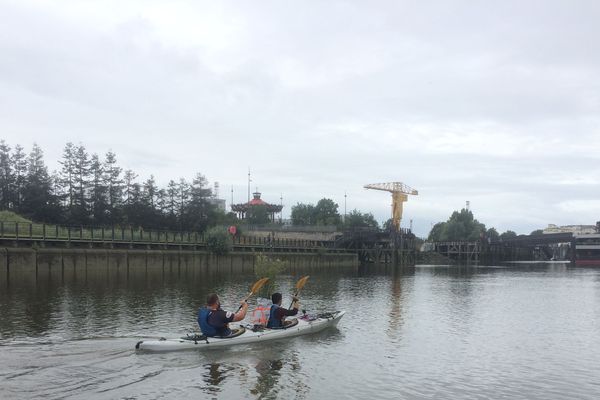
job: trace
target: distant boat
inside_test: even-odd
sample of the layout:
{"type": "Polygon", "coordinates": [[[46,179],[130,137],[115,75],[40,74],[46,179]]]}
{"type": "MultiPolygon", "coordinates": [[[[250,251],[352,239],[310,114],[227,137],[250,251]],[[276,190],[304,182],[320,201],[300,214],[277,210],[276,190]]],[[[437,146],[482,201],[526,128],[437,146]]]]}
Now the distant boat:
{"type": "Polygon", "coordinates": [[[600,266],[600,234],[587,234],[583,235],[579,235],[575,236],[575,261],[576,265],[590,265],[600,266]]]}

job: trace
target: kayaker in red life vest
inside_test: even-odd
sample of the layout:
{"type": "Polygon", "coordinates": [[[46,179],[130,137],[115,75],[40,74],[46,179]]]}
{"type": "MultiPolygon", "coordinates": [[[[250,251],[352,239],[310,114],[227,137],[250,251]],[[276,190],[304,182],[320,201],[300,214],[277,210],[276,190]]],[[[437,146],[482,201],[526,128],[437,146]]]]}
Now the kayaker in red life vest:
{"type": "Polygon", "coordinates": [[[228,326],[229,322],[235,322],[243,320],[245,317],[247,312],[248,306],[247,302],[243,301],[241,303],[241,308],[237,313],[227,312],[221,309],[218,295],[213,293],[207,297],[207,306],[200,309],[198,315],[198,323],[203,334],[210,337],[219,336],[228,336],[232,333],[228,326]]]}
{"type": "Polygon", "coordinates": [[[281,293],[274,293],[271,298],[273,305],[271,306],[269,318],[267,325],[267,328],[280,328],[284,327],[284,321],[287,316],[293,316],[297,314],[300,306],[298,299],[294,297],[292,304],[292,309],[290,310],[281,307],[282,301],[282,297],[281,293]]]}

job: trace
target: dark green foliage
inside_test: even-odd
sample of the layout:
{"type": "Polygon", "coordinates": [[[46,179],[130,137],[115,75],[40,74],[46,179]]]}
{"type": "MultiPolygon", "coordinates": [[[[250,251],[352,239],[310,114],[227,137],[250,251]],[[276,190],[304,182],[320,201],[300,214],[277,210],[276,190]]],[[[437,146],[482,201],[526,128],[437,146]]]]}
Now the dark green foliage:
{"type": "Polygon", "coordinates": [[[473,214],[470,210],[463,209],[460,211],[455,211],[448,220],[448,221],[435,224],[430,232],[428,240],[433,241],[475,241],[486,238],[486,229],[485,225],[474,219],[473,214]]]}
{"type": "Polygon", "coordinates": [[[83,145],[66,144],[60,162],[60,170],[50,175],[44,162],[42,150],[35,143],[28,158],[19,144],[12,150],[4,141],[0,141],[0,210],[7,210],[18,213],[37,222],[102,226],[119,225],[128,229],[161,229],[203,232],[209,227],[219,224],[232,224],[236,222],[235,216],[225,214],[210,202],[212,194],[205,176],[197,173],[190,185],[183,177],[177,181],[171,180],[166,188],[160,188],[152,175],[143,182],[138,182],[138,175],[132,170],[123,171],[117,164],[116,154],[109,150],[103,161],[96,153],[90,156],[83,145]]]}
{"type": "Polygon", "coordinates": [[[317,225],[335,225],[339,224],[340,220],[340,216],[338,212],[338,204],[330,199],[324,198],[319,200],[317,204],[314,208],[314,220],[317,225]]]}
{"type": "Polygon", "coordinates": [[[278,289],[277,278],[278,275],[285,271],[288,266],[288,262],[283,260],[262,254],[256,255],[254,271],[257,278],[269,278],[268,282],[262,287],[259,293],[259,297],[269,298],[278,289]]]}
{"type": "Polygon", "coordinates": [[[486,237],[491,241],[495,241],[499,240],[500,236],[496,229],[492,227],[493,228],[489,228],[486,233],[486,237]]]}
{"type": "Polygon", "coordinates": [[[34,144],[27,163],[27,173],[25,183],[22,190],[22,198],[19,212],[28,217],[34,220],[45,220],[49,222],[55,222],[60,220],[61,212],[57,198],[53,193],[53,184],[43,160],[43,153],[40,147],[36,144],[34,144]]]}
{"type": "Polygon", "coordinates": [[[6,144],[4,140],[0,140],[0,209],[7,209],[11,207],[12,201],[11,197],[13,192],[11,190],[14,183],[14,178],[11,163],[10,147],[6,144]]]}
{"type": "Polygon", "coordinates": [[[363,213],[355,209],[354,209],[346,216],[344,224],[344,228],[378,228],[379,226],[373,215],[370,213],[363,213]]]}
{"type": "Polygon", "coordinates": [[[538,229],[533,231],[532,231],[530,235],[535,235],[533,236],[542,235],[544,234],[542,229],[538,229]]]}
{"type": "Polygon", "coordinates": [[[270,221],[269,213],[264,205],[252,205],[247,212],[247,222],[254,225],[265,224],[269,223],[270,221]]]}
{"type": "Polygon", "coordinates": [[[513,239],[517,237],[517,235],[514,231],[508,230],[507,231],[501,234],[500,237],[501,240],[506,240],[513,239]]]}
{"type": "Polygon", "coordinates": [[[209,229],[206,233],[206,241],[207,247],[213,254],[220,255],[224,255],[228,253],[232,247],[232,240],[231,235],[227,232],[225,228],[221,227],[214,227],[209,229]]]}
{"type": "Polygon", "coordinates": [[[314,206],[310,204],[299,203],[294,206],[292,206],[291,215],[293,225],[314,225],[315,221],[314,216],[315,218],[314,206]]]}
{"type": "Polygon", "coordinates": [[[341,220],[338,210],[339,205],[330,199],[324,198],[318,201],[317,205],[299,203],[292,207],[291,217],[293,225],[338,225],[341,220]]]}

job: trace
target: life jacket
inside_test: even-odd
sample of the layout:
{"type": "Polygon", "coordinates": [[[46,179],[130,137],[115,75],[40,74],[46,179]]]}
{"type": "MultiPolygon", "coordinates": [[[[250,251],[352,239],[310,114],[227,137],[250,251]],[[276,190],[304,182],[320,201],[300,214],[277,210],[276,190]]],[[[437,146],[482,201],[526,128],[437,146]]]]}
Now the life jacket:
{"type": "Polygon", "coordinates": [[[266,326],[268,321],[268,317],[267,316],[270,311],[270,306],[259,305],[253,312],[252,315],[252,323],[256,325],[261,325],[266,326]]]}
{"type": "Polygon", "coordinates": [[[206,336],[212,337],[218,335],[217,329],[208,323],[208,319],[211,314],[213,310],[204,307],[199,310],[198,317],[198,323],[202,332],[206,336]]]}
{"type": "Polygon", "coordinates": [[[268,328],[279,328],[283,326],[281,320],[277,318],[276,317],[276,311],[281,307],[276,304],[274,304],[271,306],[269,319],[267,325],[268,328]]]}

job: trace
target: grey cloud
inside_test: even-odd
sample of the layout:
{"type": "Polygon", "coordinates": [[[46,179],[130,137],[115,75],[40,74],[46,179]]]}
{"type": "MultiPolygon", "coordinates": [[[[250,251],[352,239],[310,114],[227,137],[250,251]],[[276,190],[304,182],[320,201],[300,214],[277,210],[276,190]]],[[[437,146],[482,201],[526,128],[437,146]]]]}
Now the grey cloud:
{"type": "Polygon", "coordinates": [[[182,176],[190,178],[197,171],[221,183],[223,196],[229,200],[232,185],[236,202],[246,198],[246,169],[251,165],[256,185],[271,202],[283,193],[287,213],[294,203],[330,197],[342,205],[344,191],[348,191],[348,207],[372,211],[381,221],[389,215],[389,198],[361,189],[366,182],[402,180],[420,190],[422,195],[408,201],[406,220],[413,217],[418,234],[426,234],[430,225],[470,200],[483,223],[525,233],[551,222],[594,223],[599,214],[574,208],[597,197],[600,172],[598,166],[600,90],[599,6],[597,2],[396,2],[309,2],[301,4],[276,2],[257,4],[224,3],[217,5],[199,2],[180,3],[138,2],[103,13],[85,13],[78,6],[13,3],[0,4],[0,121],[4,137],[10,144],[38,142],[46,151],[49,163],[55,166],[66,141],[83,141],[91,151],[102,153],[112,147],[124,167],[136,170],[143,179],[154,173],[159,183],[182,176]],[[180,35],[163,36],[178,29],[146,10],[155,6],[167,7],[186,24],[211,21],[226,27],[228,37],[193,37],[195,25],[180,35]]]}

